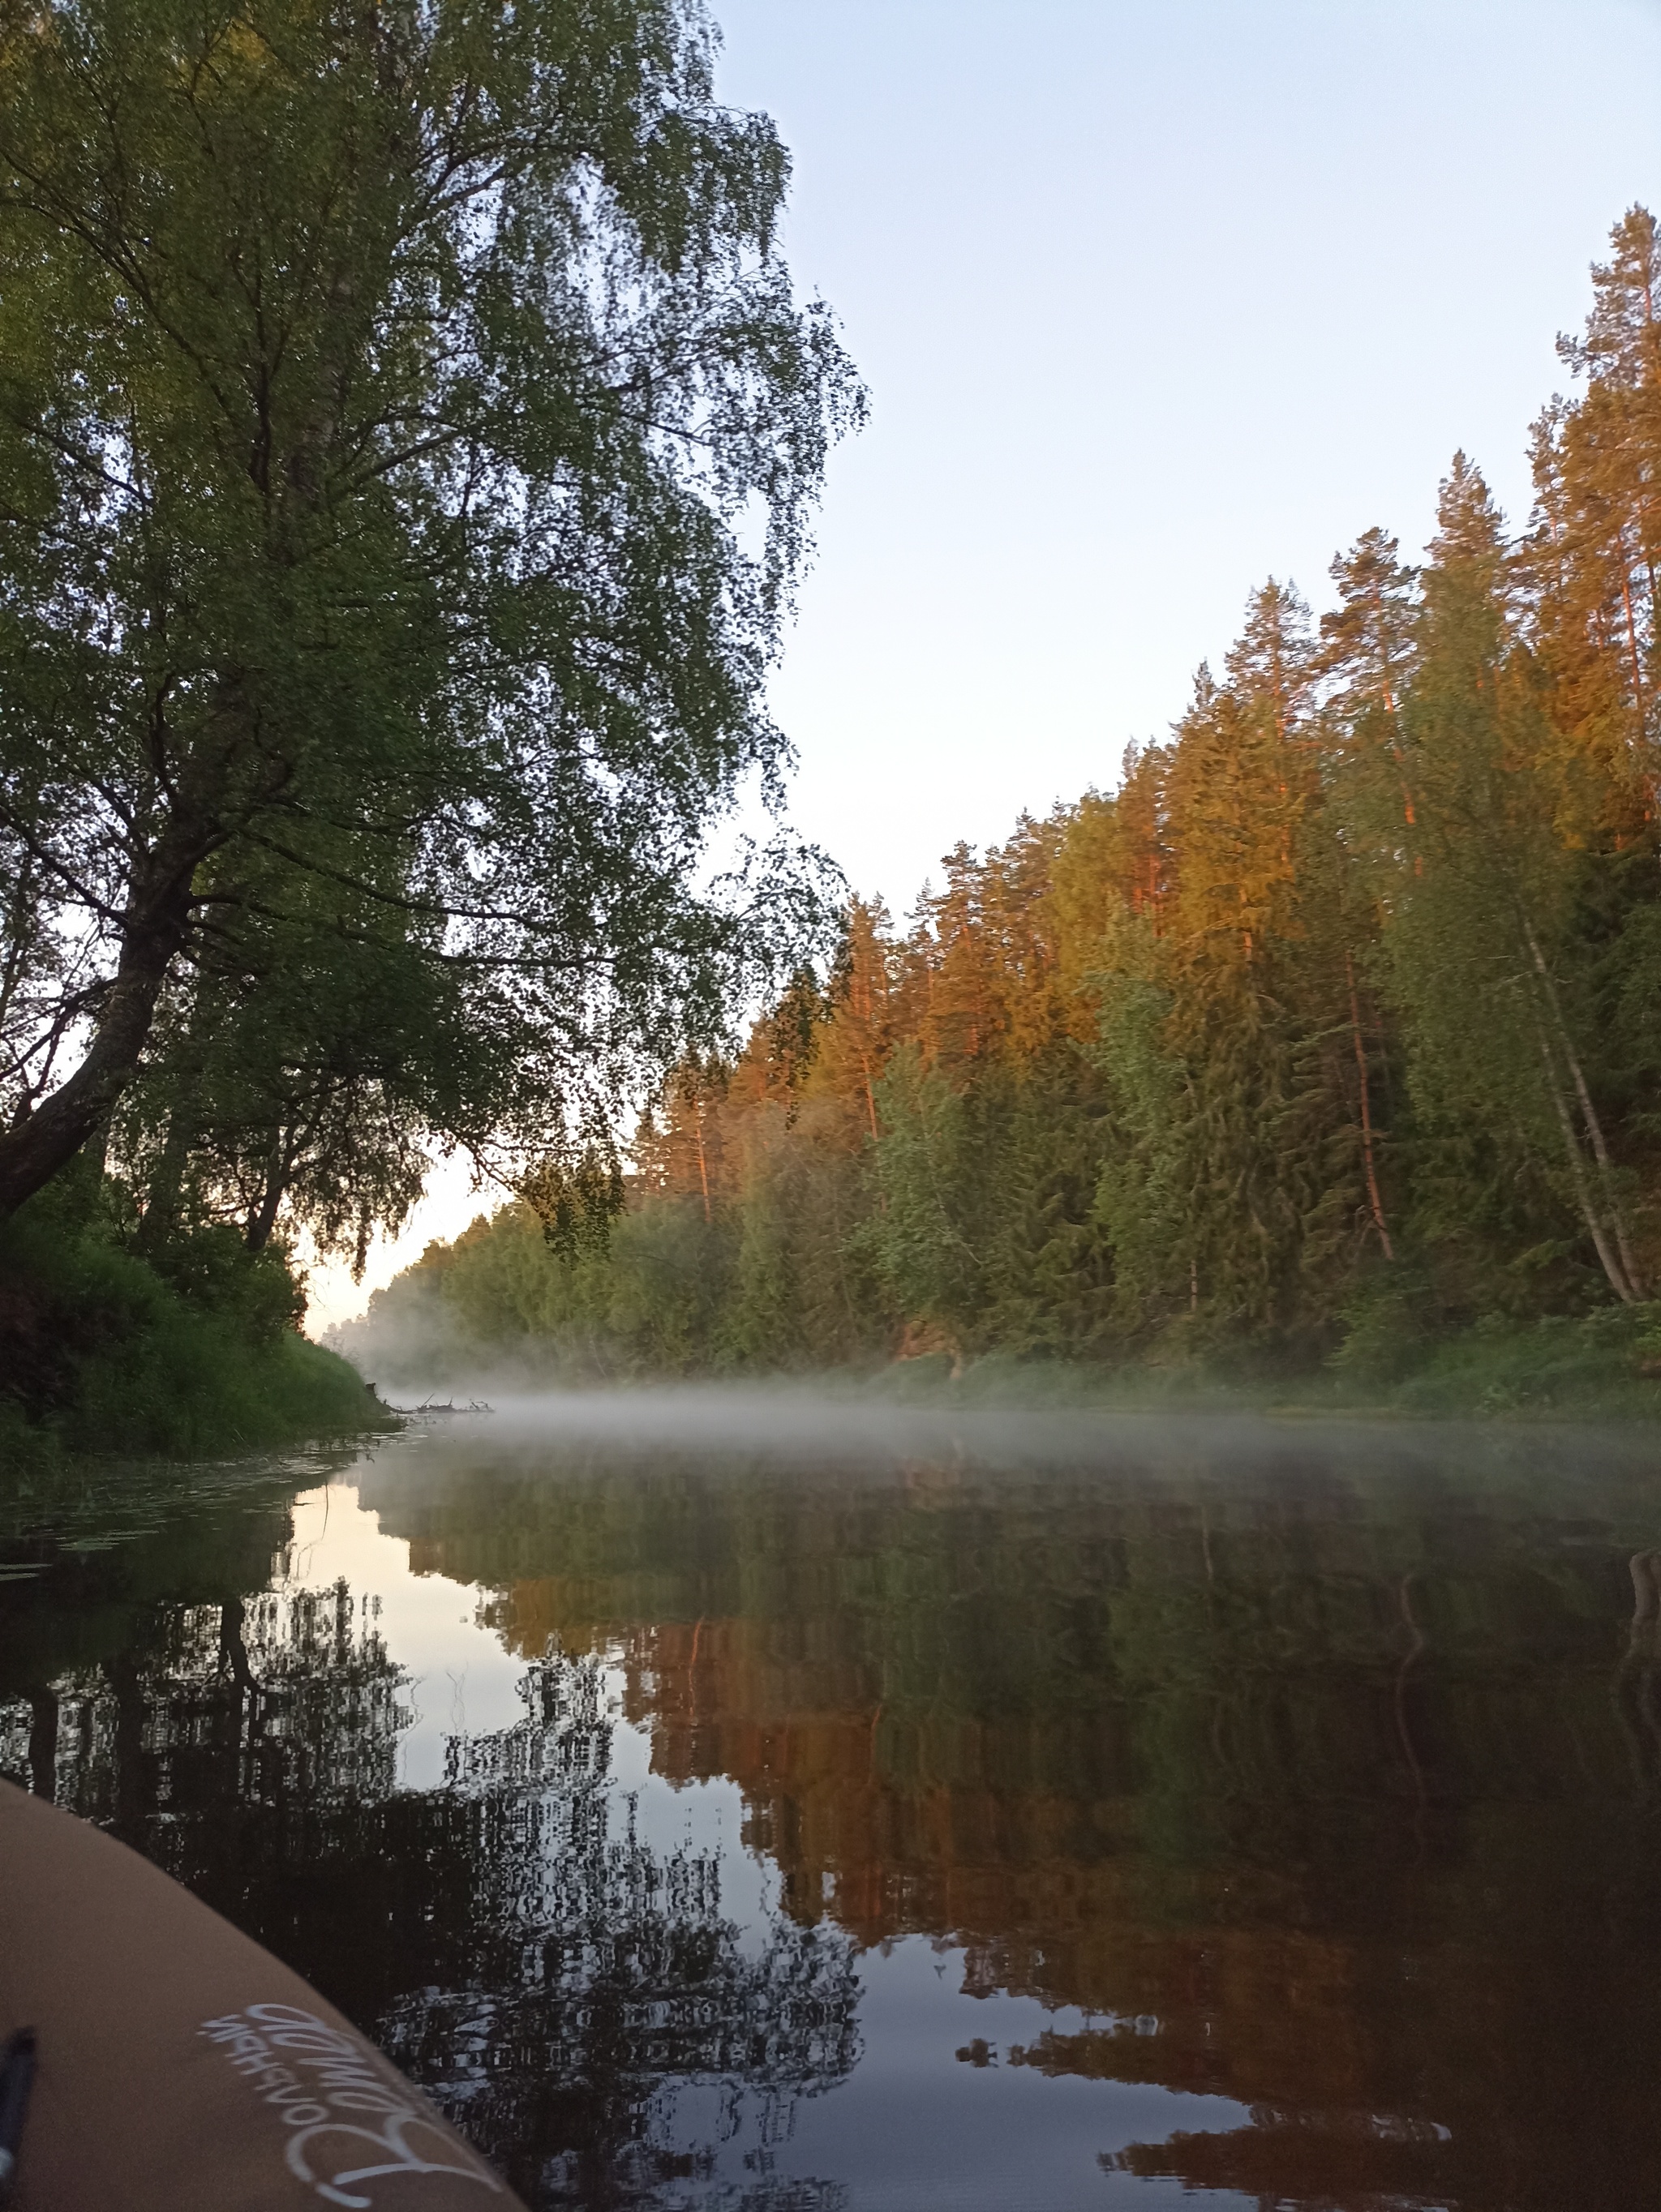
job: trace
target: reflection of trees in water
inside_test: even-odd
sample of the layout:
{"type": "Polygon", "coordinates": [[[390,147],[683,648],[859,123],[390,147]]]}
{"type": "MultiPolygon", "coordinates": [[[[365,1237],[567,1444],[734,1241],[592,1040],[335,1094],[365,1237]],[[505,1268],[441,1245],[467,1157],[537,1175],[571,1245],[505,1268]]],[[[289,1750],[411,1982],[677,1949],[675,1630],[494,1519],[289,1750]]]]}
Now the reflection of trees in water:
{"type": "Polygon", "coordinates": [[[1629,1634],[1614,1679],[1615,1703],[1630,1754],[1635,1783],[1651,1802],[1661,1795],[1661,1551],[1646,1550],[1633,1553],[1629,1562],[1634,1607],[1629,1634]]]}
{"type": "Polygon", "coordinates": [[[1661,1557],[1627,1558],[1655,1510],[1648,1467],[1580,1468],[1548,1437],[1509,1445],[1523,1463],[1484,1487],[1482,1438],[1425,1443],[1377,1441],[1372,1468],[1293,1437],[1255,1471],[1224,1433],[1192,1465],[996,1480],[971,1466],[912,1464],[889,1481],[593,1455],[517,1475],[508,1455],[416,1469],[374,1501],[429,1565],[500,1590],[489,1615],[510,1645],[612,1648],[624,1660],[626,1710],[651,1729],[655,1767],[676,1781],[724,1773],[744,1790],[751,1843],[776,1861],[792,1911],[804,1925],[833,1918],[869,1943],[916,1931],[958,1948],[970,1993],[1014,1992],[1085,2012],[1086,2033],[1039,2038],[1018,2060],[1036,2072],[1223,2093],[1254,2112],[1250,2130],[1127,2151],[1119,2169],[1303,2204],[1466,2201],[1549,2212],[1623,2201],[1624,2176],[1647,2170],[1661,2034],[1652,1995],[1661,1917],[1650,1830],[1661,1791],[1661,1557]]]}
{"type": "Polygon", "coordinates": [[[1134,2144],[1098,2160],[1104,2172],[1180,2183],[1185,2194],[1225,2191],[1290,2212],[1411,2212],[1452,2203],[1482,2203],[1483,2171],[1465,2145],[1453,2145],[1445,2129],[1375,2112],[1293,2110],[1261,2103],[1250,2107],[1251,2125],[1218,2133],[1177,2132],[1161,2145],[1134,2144]]]}
{"type": "Polygon", "coordinates": [[[390,1657],[376,1624],[378,1601],[356,1598],[342,1581],[329,1589],[154,1607],[104,1659],[30,1688],[28,1746],[19,1748],[15,1724],[0,1741],[0,1767],[77,1814],[114,1830],[171,1869],[161,1814],[268,1808],[281,1813],[384,1794],[395,1785],[398,1734],[410,1723],[405,1672],[390,1657]]]}
{"type": "MultiPolygon", "coordinates": [[[[317,1592],[307,1626],[200,1577],[210,1607],[153,1607],[101,1666],[79,1645],[75,1679],[130,1700],[119,1777],[77,1775],[68,1705],[52,1770],[368,2024],[541,2202],[821,2212],[831,2198],[773,2180],[766,2160],[803,2095],[841,2080],[853,2059],[853,1989],[844,1937],[922,1932],[959,1947],[970,1992],[1015,1991],[1082,2008],[1086,2027],[983,2056],[1037,2074],[1220,2091],[1252,2111],[1250,2129],[1125,2149],[1116,2169],[1304,2204],[1466,2201],[1545,2212],[1624,2201],[1622,2177],[1647,2170],[1660,2038],[1652,1987],[1661,1923],[1650,1830],[1661,1794],[1661,1561],[1646,1552],[1653,1491],[1606,1496],[1582,1484],[1494,1502],[1390,1475],[1372,1489],[1329,1473],[1010,1482],[916,1464],[892,1484],[605,1462],[586,1481],[444,1463],[363,1491],[420,1564],[494,1592],[484,1616],[527,1664],[522,1719],[495,1735],[451,1740],[444,1788],[399,1793],[391,1781],[406,1692],[364,1608],[317,1592]],[[672,1783],[727,1775],[745,1794],[749,1840],[776,1861],[793,1924],[765,1917],[740,1935],[705,1854],[650,1849],[614,1776],[611,1693],[621,1680],[624,1714],[651,1728],[655,1771],[672,1783]]],[[[17,1708],[15,1761],[58,1727],[55,1698],[17,1708]]],[[[59,1680],[65,1662],[21,1674],[0,1647],[0,1683],[59,1680]]]]}
{"type": "Polygon", "coordinates": [[[796,2102],[845,2078],[856,2061],[856,1982],[847,1938],[771,1915],[748,1932],[722,1912],[718,1856],[688,1846],[657,1851],[637,1834],[636,1802],[609,1781],[605,1680],[599,1661],[557,1658],[530,1667],[520,1685],[526,1716],[514,1728],[448,1745],[447,1805],[467,1823],[477,1875],[456,1978],[404,1993],[380,2013],[376,2036],[399,2063],[429,2087],[533,2202],[552,2205],[714,2202],[767,2212],[803,2212],[836,2201],[798,2182],[785,2188],[768,2176],[772,2151],[792,2131],[796,2102]],[[712,2187],[738,2163],[755,2175],[752,2188],[712,2187]]]}
{"type": "Polygon", "coordinates": [[[611,1701],[601,1662],[552,1657],[526,1669],[521,1720],[496,1735],[448,1739],[441,1789],[397,1790],[398,1739],[411,1720],[410,1678],[386,1651],[375,1601],[334,1587],[151,1608],[107,1655],[0,1707],[0,1770],[119,1833],[292,1963],[377,2036],[537,2203],[719,2205],[723,2212],[832,2212],[839,2192],[770,2175],[771,2152],[791,2130],[797,2101],[843,2080],[856,2060],[856,1984],[848,1939],[773,1915],[747,1931],[722,1912],[717,1856],[690,1847],[657,1850],[637,1833],[635,1806],[611,1774],[611,1701]]]}

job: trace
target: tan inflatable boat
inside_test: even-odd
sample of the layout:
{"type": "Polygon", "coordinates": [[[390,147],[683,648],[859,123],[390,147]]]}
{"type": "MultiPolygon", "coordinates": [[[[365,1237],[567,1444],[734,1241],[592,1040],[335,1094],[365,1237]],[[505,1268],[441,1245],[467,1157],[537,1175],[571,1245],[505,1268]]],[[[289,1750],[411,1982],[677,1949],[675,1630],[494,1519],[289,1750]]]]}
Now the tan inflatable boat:
{"type": "Polygon", "coordinates": [[[138,1855],[88,1825],[0,1782],[0,2051],[20,2029],[36,2032],[34,2071],[18,2147],[9,2212],[298,2212],[326,2205],[362,2212],[522,2212],[519,2201],[383,2057],[301,1979],[138,1855]]]}

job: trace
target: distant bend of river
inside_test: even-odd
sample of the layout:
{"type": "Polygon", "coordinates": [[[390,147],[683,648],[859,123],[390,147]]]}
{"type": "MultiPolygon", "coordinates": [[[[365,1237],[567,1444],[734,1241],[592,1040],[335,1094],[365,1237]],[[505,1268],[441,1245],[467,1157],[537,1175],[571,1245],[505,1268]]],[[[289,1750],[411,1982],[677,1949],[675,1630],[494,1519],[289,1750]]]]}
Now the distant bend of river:
{"type": "Polygon", "coordinates": [[[903,1414],[693,1395],[526,1402],[332,1455],[181,1475],[130,1469],[26,1498],[0,1487],[0,1771],[123,1837],[307,1977],[424,2085],[533,2206],[655,2212],[1074,2212],[1110,2206],[1449,2207],[1579,2212],[1652,2201],[1661,2060],[1661,1448],[1636,1434],[1090,1417],[903,1414]]]}

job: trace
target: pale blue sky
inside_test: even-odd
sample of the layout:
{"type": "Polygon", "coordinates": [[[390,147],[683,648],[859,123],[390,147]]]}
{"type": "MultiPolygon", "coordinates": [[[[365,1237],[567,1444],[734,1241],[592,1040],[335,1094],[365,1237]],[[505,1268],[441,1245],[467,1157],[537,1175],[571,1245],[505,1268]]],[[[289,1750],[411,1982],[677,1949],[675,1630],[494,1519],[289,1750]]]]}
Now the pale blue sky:
{"type": "MultiPolygon", "coordinates": [[[[1585,313],[1588,265],[1632,201],[1661,202],[1661,0],[719,0],[724,97],[772,112],[795,157],[788,246],[799,278],[833,303],[873,397],[870,427],[834,459],[813,572],[774,689],[776,711],[800,748],[794,819],[901,915],[950,844],[1002,838],[1018,814],[1113,781],[1126,740],[1160,733],[1183,707],[1196,665],[1224,653],[1250,588],[1269,574],[1293,578],[1318,608],[1332,553],[1379,521],[1415,550],[1430,532],[1437,480],[1463,444],[1519,522],[1528,508],[1526,427],[1562,380],[1553,341],[1585,313]]],[[[490,1202],[445,1170],[400,1240],[378,1247],[362,1291],[333,1268],[315,1274],[313,1327],[361,1308],[368,1290],[490,1202]]]]}
{"type": "Polygon", "coordinates": [[[1585,313],[1588,265],[1630,202],[1661,198],[1661,6],[1646,0],[720,0],[725,97],[773,113],[795,159],[788,250],[800,280],[831,301],[873,397],[870,427],[834,461],[812,575],[774,695],[802,756],[794,812],[864,888],[904,910],[946,846],[1000,838],[1018,813],[1113,781],[1126,739],[1161,732],[1183,708],[1196,665],[1226,650],[1250,587],[1272,572],[1321,604],[1332,553],[1377,521],[1416,550],[1430,530],[1437,479],[1463,443],[1519,522],[1528,508],[1526,426],[1563,379],[1553,341],[1585,313]]]}

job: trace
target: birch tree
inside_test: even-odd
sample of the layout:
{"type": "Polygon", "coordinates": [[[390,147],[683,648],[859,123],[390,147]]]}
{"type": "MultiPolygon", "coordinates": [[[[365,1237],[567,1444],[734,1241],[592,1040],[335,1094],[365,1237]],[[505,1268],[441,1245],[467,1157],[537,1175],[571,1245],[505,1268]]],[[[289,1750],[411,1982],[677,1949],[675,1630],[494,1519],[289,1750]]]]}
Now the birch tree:
{"type": "Polygon", "coordinates": [[[333,887],[356,945],[444,969],[509,1072],[491,1135],[512,1155],[550,1142],[581,1091],[721,1024],[745,966],[812,918],[812,882],[783,849],[718,896],[691,890],[709,830],[747,777],[775,793],[788,756],[760,688],[800,564],[828,441],[859,415],[860,396],[824,310],[797,303],[775,243],[788,162],[771,125],[715,100],[713,35],[694,0],[592,0],[527,8],[313,6],[308,0],[107,0],[43,7],[3,0],[0,49],[0,873],[29,894],[9,909],[0,998],[0,1216],[15,1208],[104,1129],[153,1048],[167,999],[212,959],[226,919],[273,918],[279,939],[323,909],[301,885],[333,887]]]}

